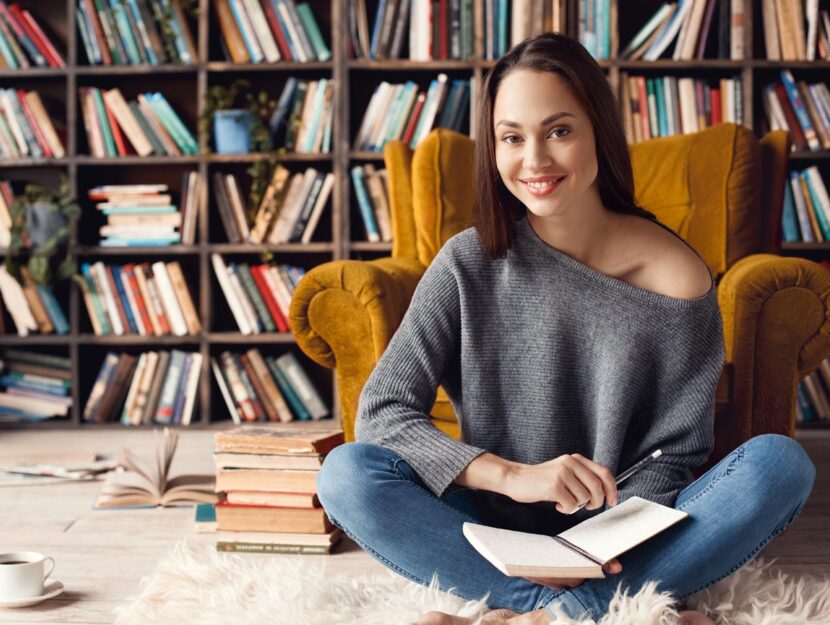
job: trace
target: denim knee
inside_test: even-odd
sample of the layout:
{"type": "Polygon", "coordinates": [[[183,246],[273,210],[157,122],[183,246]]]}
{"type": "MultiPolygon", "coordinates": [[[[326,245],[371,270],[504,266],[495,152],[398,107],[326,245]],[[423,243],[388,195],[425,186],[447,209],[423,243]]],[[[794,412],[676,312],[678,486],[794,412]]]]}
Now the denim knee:
{"type": "Polygon", "coordinates": [[[324,508],[337,519],[340,510],[347,506],[351,507],[365,485],[373,467],[377,467],[377,463],[383,459],[385,450],[379,446],[360,442],[352,442],[337,447],[326,456],[317,478],[317,496],[324,508]]]}
{"type": "MultiPolygon", "coordinates": [[[[778,434],[763,434],[752,438],[744,444],[745,452],[745,457],[756,462],[765,471],[767,478],[774,478],[776,485],[782,492],[791,494],[797,505],[803,505],[809,497],[812,491],[816,474],[816,468],[801,445],[793,438],[778,434]]],[[[766,484],[770,487],[777,487],[772,484],[766,484]]]]}

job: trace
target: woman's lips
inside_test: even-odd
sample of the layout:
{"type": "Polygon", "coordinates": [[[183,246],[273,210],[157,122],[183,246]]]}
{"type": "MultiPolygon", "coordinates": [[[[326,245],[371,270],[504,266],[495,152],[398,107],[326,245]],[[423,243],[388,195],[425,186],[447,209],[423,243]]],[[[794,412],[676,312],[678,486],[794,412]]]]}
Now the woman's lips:
{"type": "Polygon", "coordinates": [[[536,197],[544,197],[554,192],[565,178],[565,176],[558,178],[545,181],[532,183],[524,181],[519,181],[523,183],[530,194],[536,197]]]}

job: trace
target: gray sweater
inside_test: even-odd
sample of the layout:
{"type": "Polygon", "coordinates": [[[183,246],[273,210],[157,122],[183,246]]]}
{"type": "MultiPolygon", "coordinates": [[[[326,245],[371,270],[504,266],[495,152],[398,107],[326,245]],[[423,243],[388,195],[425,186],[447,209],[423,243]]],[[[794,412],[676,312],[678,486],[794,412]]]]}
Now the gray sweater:
{"type": "Polygon", "coordinates": [[[356,427],[356,440],[379,444],[397,453],[413,467],[431,491],[440,497],[473,459],[486,451],[516,462],[537,464],[565,454],[579,453],[617,473],[659,447],[664,455],[621,485],[618,501],[636,495],[671,507],[680,489],[692,481],[691,469],[704,463],[712,450],[715,392],[724,357],[721,317],[715,288],[697,299],[679,299],[642,289],[592,269],[542,241],[524,217],[517,222],[517,234],[505,259],[493,260],[486,256],[473,227],[447,240],[419,282],[407,312],[360,395],[356,427]],[[432,425],[428,416],[440,384],[446,391],[461,425],[461,441],[448,437],[432,425]]]}

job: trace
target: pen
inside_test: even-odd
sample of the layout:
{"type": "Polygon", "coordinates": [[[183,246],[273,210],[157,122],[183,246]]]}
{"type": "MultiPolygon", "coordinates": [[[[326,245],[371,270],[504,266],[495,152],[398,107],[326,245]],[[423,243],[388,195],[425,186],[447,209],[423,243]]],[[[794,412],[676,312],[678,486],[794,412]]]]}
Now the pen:
{"type": "MultiPolygon", "coordinates": [[[[639,461],[615,477],[615,483],[618,485],[636,473],[652,461],[658,458],[662,455],[662,451],[659,448],[652,453],[639,461]]],[[[568,514],[572,514],[585,507],[588,502],[581,504],[570,513],[568,514]]]]}

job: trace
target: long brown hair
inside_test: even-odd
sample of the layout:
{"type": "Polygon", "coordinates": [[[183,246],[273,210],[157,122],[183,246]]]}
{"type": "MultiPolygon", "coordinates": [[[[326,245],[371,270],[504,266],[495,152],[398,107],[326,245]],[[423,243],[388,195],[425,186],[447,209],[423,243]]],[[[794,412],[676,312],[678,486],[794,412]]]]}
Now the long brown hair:
{"type": "Polygon", "coordinates": [[[557,74],[565,80],[588,115],[594,131],[598,164],[597,187],[603,205],[613,211],[637,215],[657,221],[656,216],[636,205],[632,168],[621,117],[613,92],[602,70],[594,59],[580,43],[569,37],[554,33],[545,33],[522,41],[501,58],[486,76],[481,94],[479,124],[475,145],[476,215],[475,225],[481,242],[488,255],[493,259],[504,257],[512,242],[515,230],[514,222],[525,214],[526,208],[506,187],[502,181],[496,165],[493,108],[499,85],[514,70],[523,69],[557,74]]]}

